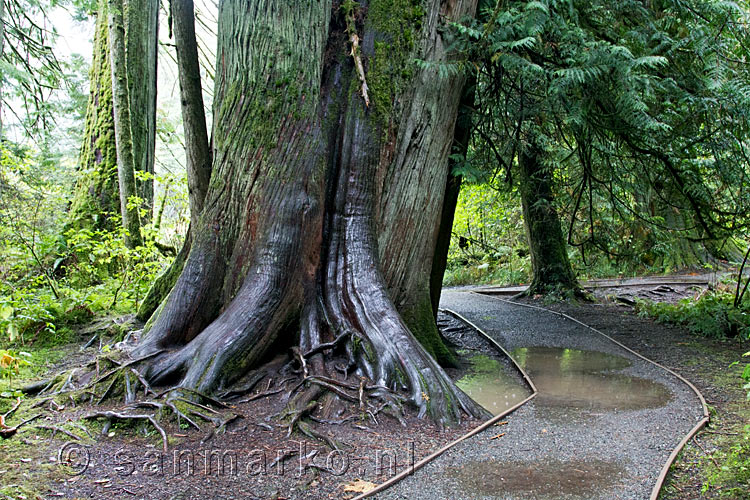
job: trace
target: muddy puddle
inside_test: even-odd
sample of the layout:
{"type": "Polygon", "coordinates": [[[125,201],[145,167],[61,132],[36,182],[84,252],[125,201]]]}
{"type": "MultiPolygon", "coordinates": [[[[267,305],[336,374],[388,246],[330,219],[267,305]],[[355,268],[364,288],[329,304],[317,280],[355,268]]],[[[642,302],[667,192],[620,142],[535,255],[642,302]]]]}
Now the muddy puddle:
{"type": "MultiPolygon", "coordinates": [[[[617,373],[632,363],[624,357],[593,351],[543,347],[516,348],[511,354],[514,358],[527,372],[539,390],[534,406],[589,410],[635,410],[665,406],[671,398],[671,393],[666,386],[643,378],[617,373]]],[[[518,379],[510,375],[499,360],[483,355],[476,355],[471,358],[472,365],[468,374],[457,381],[457,385],[472,398],[489,411],[496,415],[526,398],[530,393],[527,387],[518,379]]]]}
{"type": "Polygon", "coordinates": [[[469,463],[450,473],[457,481],[460,489],[467,493],[467,497],[511,495],[515,498],[531,500],[550,500],[562,497],[588,499],[603,493],[617,485],[625,474],[624,468],[620,464],[595,460],[520,462],[501,462],[489,460],[469,463]]]}
{"type": "Polygon", "coordinates": [[[622,357],[594,351],[543,347],[527,347],[514,350],[511,355],[527,372],[535,383],[539,392],[535,400],[535,406],[612,410],[633,410],[665,406],[671,398],[671,393],[667,386],[645,379],[616,372],[631,365],[630,361],[622,357]]]}
{"type": "Polygon", "coordinates": [[[468,374],[458,380],[456,384],[473,399],[494,415],[498,414],[510,408],[527,397],[531,394],[527,387],[519,380],[507,373],[507,369],[499,360],[480,354],[471,358],[471,368],[468,374]]]}

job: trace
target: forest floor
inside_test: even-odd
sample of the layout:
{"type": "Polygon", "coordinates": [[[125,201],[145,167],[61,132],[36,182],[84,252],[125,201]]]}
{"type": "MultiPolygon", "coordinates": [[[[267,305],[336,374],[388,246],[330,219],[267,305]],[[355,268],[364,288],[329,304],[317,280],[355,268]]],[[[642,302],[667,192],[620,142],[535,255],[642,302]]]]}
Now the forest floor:
{"type": "MultiPolygon", "coordinates": [[[[41,413],[41,418],[25,427],[14,437],[3,441],[0,462],[0,498],[139,498],[190,499],[194,498],[295,499],[351,498],[374,483],[382,482],[480,423],[472,420],[442,431],[407,412],[405,426],[384,415],[377,424],[365,420],[340,425],[315,423],[321,431],[347,446],[339,453],[320,443],[297,435],[290,436],[271,419],[285,404],[279,397],[269,397],[240,405],[231,411],[244,415],[221,434],[212,433],[208,424],[202,432],[164,421],[169,437],[169,452],[163,452],[159,435],[147,425],[114,425],[104,432],[101,423],[77,420],[92,409],[84,406],[62,408],[51,403],[32,409],[33,400],[21,406],[8,425],[41,413]],[[36,425],[60,427],[81,438],[77,441],[58,431],[55,436],[36,425]],[[66,458],[72,462],[70,466],[59,465],[66,458]]],[[[529,302],[566,312],[652,359],[678,371],[696,385],[706,397],[712,412],[712,426],[689,444],[673,469],[663,499],[746,498],[741,496],[721,497],[723,485],[710,486],[717,458],[728,452],[750,416],[736,371],[727,367],[745,352],[736,344],[713,341],[636,316],[625,303],[602,299],[592,303],[529,302]]],[[[674,394],[669,403],[656,409],[671,417],[648,432],[633,424],[615,428],[608,425],[607,410],[585,409],[582,420],[572,415],[581,411],[556,408],[557,420],[520,431],[518,413],[534,409],[522,409],[510,416],[502,438],[479,434],[474,443],[485,459],[489,450],[500,450],[521,476],[529,473],[523,462],[545,450],[539,443],[552,450],[564,434],[556,435],[554,429],[588,434],[601,424],[607,429],[597,446],[604,450],[603,457],[566,468],[572,489],[558,485],[557,491],[540,490],[534,495],[523,489],[530,480],[553,486],[545,471],[560,469],[562,462],[550,462],[535,476],[515,485],[519,495],[507,498],[591,498],[591,481],[614,481],[618,487],[628,472],[643,476],[643,485],[651,483],[662,465],[648,458],[641,466],[631,460],[614,460],[608,437],[629,443],[649,457],[664,455],[666,443],[673,446],[689,428],[697,407],[674,381],[659,379],[674,394]],[[515,447],[512,440],[524,441],[515,447]]],[[[437,477],[428,467],[378,498],[445,498],[431,493],[437,477]]],[[[461,338],[447,336],[459,349],[465,367],[450,372],[455,379],[467,376],[477,351],[494,357],[511,373],[507,363],[477,336],[460,334],[461,338]]],[[[80,352],[81,344],[67,346],[63,366],[75,366],[96,353],[96,347],[80,352]]],[[[490,483],[458,491],[456,498],[498,497],[480,493],[482,488],[513,488],[505,484],[490,483]]],[[[520,321],[551,325],[532,310],[532,316],[508,318],[510,329],[520,321]]],[[[439,476],[455,486],[462,482],[460,466],[439,476]]],[[[479,311],[473,317],[479,323],[497,314],[479,311]]],[[[641,415],[650,410],[647,403],[629,413],[641,415]]],[[[662,392],[656,386],[644,391],[657,398],[662,392]]],[[[494,299],[469,294],[490,306],[494,299]]],[[[642,379],[643,373],[629,372],[641,368],[625,368],[631,376],[642,379]]],[[[591,457],[577,449],[569,449],[565,453],[591,457]]],[[[607,499],[645,497],[609,495],[607,499]]],[[[506,345],[513,350],[523,345],[506,345]]],[[[594,349],[607,352],[605,345],[594,349]]],[[[477,477],[479,468],[469,472],[477,477]]],[[[7,410],[7,399],[0,411],[7,410]]]]}

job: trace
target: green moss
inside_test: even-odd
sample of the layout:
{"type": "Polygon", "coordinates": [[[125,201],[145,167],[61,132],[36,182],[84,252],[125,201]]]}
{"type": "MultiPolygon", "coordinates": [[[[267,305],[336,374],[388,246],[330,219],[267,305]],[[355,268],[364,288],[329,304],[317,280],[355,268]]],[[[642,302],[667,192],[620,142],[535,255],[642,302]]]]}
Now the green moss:
{"type": "Polygon", "coordinates": [[[459,365],[456,356],[444,343],[438,331],[433,314],[429,293],[419,293],[419,298],[413,306],[400,311],[402,318],[413,334],[429,354],[435,358],[440,365],[446,367],[455,367],[459,365]]]}
{"type": "Polygon", "coordinates": [[[407,83],[414,76],[417,44],[425,12],[422,0],[374,0],[370,6],[367,16],[369,28],[375,31],[374,53],[371,57],[367,69],[367,79],[374,111],[385,123],[390,119],[396,98],[403,92],[407,83]]]}
{"type": "Polygon", "coordinates": [[[84,137],[79,156],[79,174],[72,201],[68,228],[112,229],[111,216],[119,214],[119,190],[117,174],[116,151],[112,102],[111,71],[109,61],[106,2],[100,2],[96,25],[94,58],[90,71],[90,81],[91,91],[87,108],[84,137]]]}

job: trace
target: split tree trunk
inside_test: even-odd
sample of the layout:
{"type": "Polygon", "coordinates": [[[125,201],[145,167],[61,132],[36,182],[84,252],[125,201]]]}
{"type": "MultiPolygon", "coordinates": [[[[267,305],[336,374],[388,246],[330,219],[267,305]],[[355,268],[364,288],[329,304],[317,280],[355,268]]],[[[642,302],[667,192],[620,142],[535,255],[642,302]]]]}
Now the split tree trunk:
{"type": "Polygon", "coordinates": [[[109,46],[112,84],[112,99],[114,115],[114,121],[120,206],[123,227],[127,230],[126,243],[131,249],[141,244],[139,206],[130,202],[131,198],[137,196],[134,163],[126,58],[125,43],[125,31],[123,17],[123,0],[108,0],[109,46]]]}
{"type": "Polygon", "coordinates": [[[519,154],[519,181],[524,221],[530,252],[532,268],[532,281],[527,292],[529,294],[546,294],[553,292],[578,291],[580,288],[573,271],[568,257],[566,243],[562,232],[560,220],[554,204],[552,171],[543,165],[541,159],[542,152],[537,145],[530,143],[519,154]]]}
{"type": "MultiPolygon", "coordinates": [[[[453,162],[450,163],[440,222],[439,229],[432,266],[430,282],[432,308],[434,317],[437,318],[442,286],[451,240],[454,218],[462,182],[462,177],[453,174],[453,162]]],[[[473,74],[468,80],[463,90],[452,143],[453,153],[465,158],[467,154],[473,128],[472,111],[475,99],[475,92],[476,78],[473,74]]]]}
{"type": "Polygon", "coordinates": [[[432,314],[429,281],[447,177],[448,161],[463,77],[438,77],[437,70],[417,68],[414,58],[440,62],[448,56],[440,33],[444,20],[474,14],[475,0],[417,2],[382,0],[341,5],[325,1],[298,3],[264,0],[249,3],[226,0],[220,3],[214,126],[213,172],[204,207],[194,232],[192,248],[179,279],[134,355],[152,354],[145,371],[151,381],[211,392],[226,388],[269,355],[274,345],[298,346],[313,374],[328,375],[337,355],[346,360],[343,369],[407,395],[408,399],[439,422],[455,421],[463,411],[476,416],[485,412],[456,387],[415,336],[439,339],[432,314]],[[369,107],[362,90],[368,89],[369,107]]]}

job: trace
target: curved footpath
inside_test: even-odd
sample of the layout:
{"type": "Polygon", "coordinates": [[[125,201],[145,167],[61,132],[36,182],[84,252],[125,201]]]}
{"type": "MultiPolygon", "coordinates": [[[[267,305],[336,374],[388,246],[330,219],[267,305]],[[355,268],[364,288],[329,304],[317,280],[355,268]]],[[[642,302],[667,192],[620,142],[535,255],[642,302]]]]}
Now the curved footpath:
{"type": "Polygon", "coordinates": [[[554,313],[532,309],[463,290],[443,292],[441,307],[455,311],[482,329],[510,353],[529,374],[540,392],[536,397],[505,418],[499,426],[493,426],[462,442],[390,488],[373,496],[380,499],[475,499],[484,498],[516,500],[648,500],[672,452],[704,417],[704,409],[698,396],[682,379],[632,353],[601,334],[554,313]]]}

